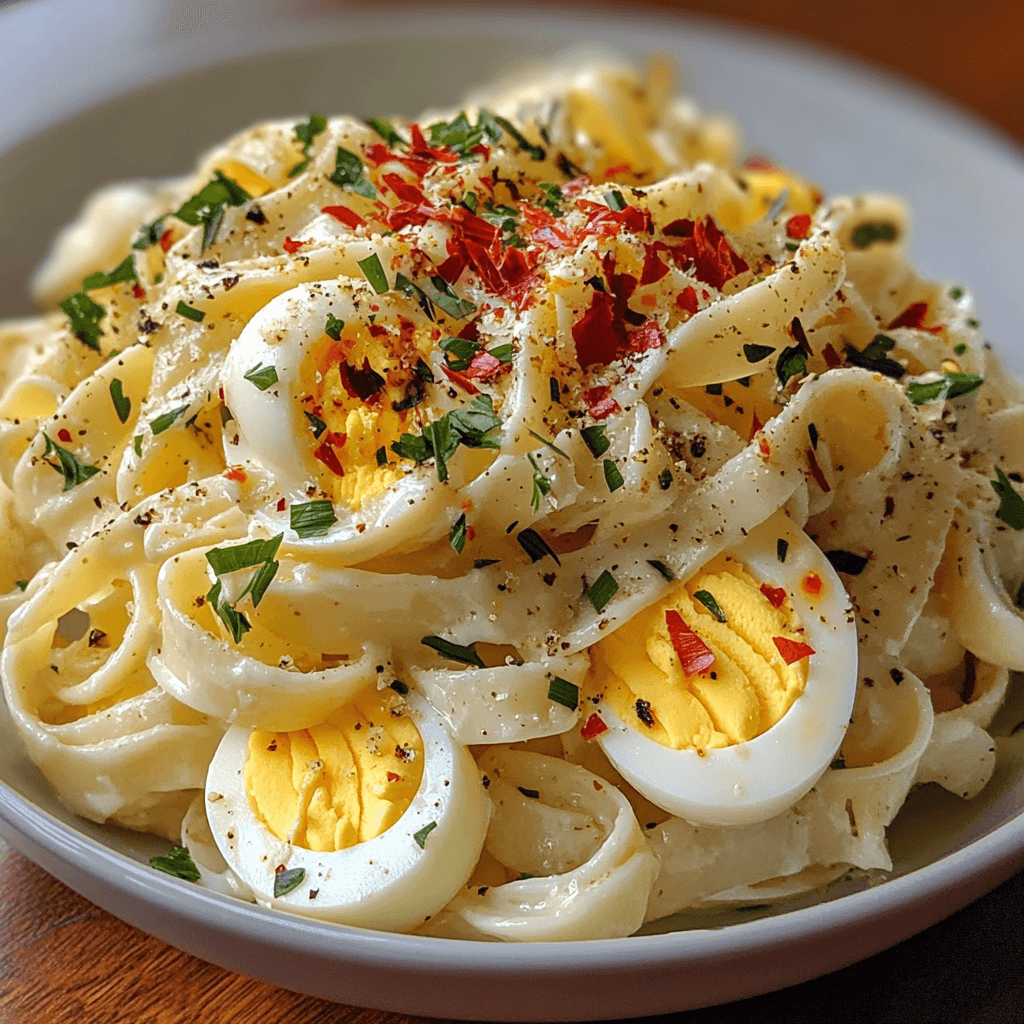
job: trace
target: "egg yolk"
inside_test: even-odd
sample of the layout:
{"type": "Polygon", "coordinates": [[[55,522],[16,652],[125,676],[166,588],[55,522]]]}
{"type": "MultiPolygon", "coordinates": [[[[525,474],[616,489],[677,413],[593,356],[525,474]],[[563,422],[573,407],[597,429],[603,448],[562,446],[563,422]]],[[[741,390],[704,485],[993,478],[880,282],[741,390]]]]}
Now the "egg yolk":
{"type": "Polygon", "coordinates": [[[310,729],[286,733],[252,731],[244,775],[250,805],[257,819],[278,839],[315,852],[334,852],[377,837],[393,825],[408,808],[419,787],[423,771],[423,744],[403,698],[390,689],[379,691],[372,687],[329,717],[327,721],[310,729]]]}
{"type": "Polygon", "coordinates": [[[399,318],[397,323],[385,320],[376,324],[350,324],[341,329],[339,342],[325,336],[315,359],[315,378],[304,381],[306,391],[302,400],[301,430],[309,436],[310,450],[321,466],[321,488],[335,500],[357,510],[404,475],[389,447],[405,433],[420,433],[420,420],[415,409],[425,392],[416,368],[435,345],[440,332],[419,329],[408,319],[399,318]]]}
{"type": "Polygon", "coordinates": [[[778,722],[805,688],[808,670],[806,658],[787,666],[772,638],[799,639],[798,623],[788,601],[779,590],[771,589],[771,599],[762,590],[762,585],[735,559],[725,554],[711,561],[697,575],[591,648],[591,667],[585,686],[586,693],[603,698],[622,720],[663,745],[679,749],[718,748],[754,738],[778,722]],[[715,656],[712,664],[688,676],[671,641],[665,614],[674,610],[715,656]],[[721,622],[705,604],[708,594],[726,621],[721,622]]]}

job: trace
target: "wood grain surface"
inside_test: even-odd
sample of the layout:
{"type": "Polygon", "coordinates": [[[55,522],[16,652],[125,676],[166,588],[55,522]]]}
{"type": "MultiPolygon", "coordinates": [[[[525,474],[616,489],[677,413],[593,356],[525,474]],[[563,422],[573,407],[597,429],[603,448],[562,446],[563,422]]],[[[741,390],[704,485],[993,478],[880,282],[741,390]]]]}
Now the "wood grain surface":
{"type": "MultiPolygon", "coordinates": [[[[255,982],[192,958],[134,929],[95,907],[0,842],[0,1021],[4,1024],[281,1024],[407,1023],[423,1019],[331,1004],[255,982]]],[[[928,931],[858,965],[783,992],[679,1016],[703,1024],[786,1018],[792,1024],[804,1021],[994,1024],[1019,1022],[1024,999],[1024,874],[1019,874],[991,894],[928,931]]],[[[1024,142],[1024,6],[1017,0],[985,0],[964,4],[910,2],[816,3],[787,0],[730,3],[660,0],[646,8],[721,17],[810,40],[906,76],[977,113],[1020,142],[1024,142]]],[[[643,9],[645,5],[619,3],[603,7],[643,9]]]]}

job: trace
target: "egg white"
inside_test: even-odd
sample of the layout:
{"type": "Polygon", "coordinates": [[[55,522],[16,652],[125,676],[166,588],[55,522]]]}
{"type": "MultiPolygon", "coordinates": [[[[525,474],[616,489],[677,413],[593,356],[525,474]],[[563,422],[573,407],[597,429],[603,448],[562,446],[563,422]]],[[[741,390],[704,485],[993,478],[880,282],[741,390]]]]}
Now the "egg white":
{"type": "Polygon", "coordinates": [[[355,926],[406,932],[438,912],[466,883],[481,853],[491,810],[478,769],[467,749],[454,741],[439,715],[419,695],[409,694],[410,713],[423,741],[423,774],[421,784],[408,809],[395,824],[375,838],[335,852],[315,852],[278,839],[253,814],[244,781],[250,730],[236,725],[228,730],[210,764],[206,787],[206,809],[214,839],[227,864],[253,892],[257,901],[268,907],[355,926]],[[277,898],[273,895],[277,867],[305,870],[304,879],[294,890],[277,898]]]}
{"type": "Polygon", "coordinates": [[[696,825],[740,825],[763,821],[786,809],[808,792],[832,761],[842,742],[850,717],[858,678],[857,634],[844,587],[821,550],[780,511],[729,550],[757,578],[775,587],[784,587],[804,629],[803,639],[813,648],[806,687],[779,722],[752,740],[699,753],[694,749],[675,749],[659,744],[623,722],[607,703],[602,703],[598,713],[609,729],[596,738],[611,763],[634,788],[661,808],[696,825]],[[824,584],[821,596],[812,598],[803,591],[799,582],[809,572],[817,572],[824,584]],[[789,542],[785,562],[778,560],[776,544],[780,538],[789,542]]]}

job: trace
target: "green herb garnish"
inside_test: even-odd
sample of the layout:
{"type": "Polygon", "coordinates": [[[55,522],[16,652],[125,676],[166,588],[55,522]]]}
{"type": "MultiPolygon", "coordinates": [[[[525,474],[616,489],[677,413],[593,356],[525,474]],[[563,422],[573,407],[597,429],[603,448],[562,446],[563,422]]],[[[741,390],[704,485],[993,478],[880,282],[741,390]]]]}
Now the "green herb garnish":
{"type": "Polygon", "coordinates": [[[337,148],[335,169],[329,176],[329,180],[340,186],[350,186],[355,193],[370,199],[377,199],[377,189],[363,174],[361,158],[356,154],[341,147],[337,148]]]}
{"type": "Polygon", "coordinates": [[[366,124],[374,130],[390,146],[405,145],[404,141],[390,122],[386,119],[382,117],[374,117],[366,120],[366,124]]]}
{"type": "Polygon", "coordinates": [[[862,352],[849,345],[845,348],[846,361],[850,364],[883,374],[897,380],[902,378],[906,372],[906,368],[885,354],[895,348],[896,343],[894,339],[880,333],[875,336],[862,352]]]}
{"type": "Polygon", "coordinates": [[[102,333],[99,323],[106,314],[105,308],[91,299],[83,290],[73,294],[59,304],[60,309],[68,316],[70,328],[73,334],[91,348],[99,351],[99,339],[102,333]]]}
{"type": "Polygon", "coordinates": [[[693,597],[708,609],[708,610],[718,622],[723,623],[727,621],[725,616],[715,598],[707,590],[699,590],[694,593],[693,597]]]}
{"type": "Polygon", "coordinates": [[[249,380],[258,390],[265,391],[279,382],[278,374],[275,366],[271,364],[260,365],[258,364],[244,374],[244,379],[249,380]]]}
{"type": "Polygon", "coordinates": [[[204,226],[202,249],[205,250],[212,242],[223,218],[227,206],[240,206],[252,199],[251,195],[235,182],[217,170],[214,178],[195,195],[188,199],[173,215],[188,224],[195,226],[200,224],[204,226]]]}
{"type": "Polygon", "coordinates": [[[428,836],[437,826],[436,822],[431,822],[415,833],[414,832],[413,838],[420,847],[421,849],[425,849],[425,843],[428,836]]]}
{"type": "Polygon", "coordinates": [[[115,378],[110,382],[109,391],[119,420],[122,424],[126,423],[130,415],[131,407],[131,401],[123,393],[123,385],[121,379],[115,378]]]}
{"type": "Polygon", "coordinates": [[[187,304],[183,300],[179,300],[176,307],[175,312],[180,315],[194,322],[201,323],[205,317],[206,313],[187,304]]]}
{"type": "Polygon", "coordinates": [[[377,294],[383,294],[389,290],[386,275],[378,255],[374,253],[364,259],[357,262],[365,277],[377,294]]]}
{"type": "Polygon", "coordinates": [[[587,595],[596,613],[602,612],[619,588],[618,583],[609,572],[605,569],[587,591],[587,595]]]}
{"type": "Polygon", "coordinates": [[[306,169],[310,160],[310,148],[315,136],[323,132],[327,124],[327,119],[321,114],[311,114],[308,122],[295,125],[294,129],[297,141],[301,144],[304,159],[289,170],[288,177],[294,177],[306,169]]]}
{"type": "Polygon", "coordinates": [[[572,683],[558,676],[554,676],[550,681],[548,695],[548,699],[564,706],[570,710],[576,710],[579,703],[579,687],[572,683]]]}
{"type": "Polygon", "coordinates": [[[332,314],[328,313],[325,325],[324,332],[327,336],[336,341],[341,341],[341,333],[345,325],[343,321],[332,314]]]}
{"type": "Polygon", "coordinates": [[[158,856],[149,859],[149,866],[175,877],[192,882],[198,882],[202,879],[200,872],[186,847],[175,847],[170,854],[158,856]]]}
{"type": "Polygon", "coordinates": [[[528,528],[519,532],[516,539],[520,545],[529,556],[532,563],[549,556],[560,566],[560,561],[557,555],[540,534],[532,529],[528,528]]]}
{"type": "Polygon", "coordinates": [[[667,581],[672,582],[675,578],[674,573],[663,561],[650,559],[646,562],[653,568],[667,581]]]}
{"type": "Polygon", "coordinates": [[[588,449],[595,458],[599,457],[609,450],[610,442],[606,434],[606,427],[602,423],[586,427],[581,430],[581,436],[588,449]]]}
{"type": "Polygon", "coordinates": [[[983,377],[976,374],[954,373],[945,373],[941,379],[927,382],[913,381],[908,384],[908,396],[912,404],[921,405],[931,401],[951,399],[968,394],[977,389],[983,383],[983,377]]]}
{"type": "Polygon", "coordinates": [[[765,345],[747,343],[743,345],[743,353],[748,362],[753,363],[759,362],[767,357],[777,350],[773,347],[765,345]]]}
{"type": "Polygon", "coordinates": [[[290,527],[302,539],[326,535],[331,527],[338,521],[331,502],[327,500],[315,500],[307,503],[293,504],[290,509],[290,527]]]}
{"type": "Polygon", "coordinates": [[[466,516],[463,512],[451,528],[449,538],[450,545],[457,553],[461,554],[464,548],[467,534],[466,516]]]}
{"type": "Polygon", "coordinates": [[[305,871],[302,867],[298,868],[276,871],[274,881],[274,894],[275,898],[283,897],[298,887],[305,880],[305,871]]]}
{"type": "Polygon", "coordinates": [[[159,416],[150,422],[151,430],[154,435],[158,435],[166,430],[184,413],[188,410],[190,405],[186,404],[159,416]]]}
{"type": "Polygon", "coordinates": [[[322,434],[326,431],[327,427],[326,423],[316,415],[308,411],[304,411],[305,416],[309,422],[315,439],[319,439],[322,434]]]}
{"type": "Polygon", "coordinates": [[[604,198],[609,208],[616,212],[620,212],[626,208],[627,204],[621,192],[617,190],[612,190],[604,194],[604,198]]]}
{"type": "Polygon", "coordinates": [[[137,275],[134,264],[134,256],[130,254],[116,267],[108,273],[98,272],[89,275],[83,280],[82,289],[86,291],[106,287],[120,283],[137,280],[137,275]]]}
{"type": "Polygon", "coordinates": [[[539,510],[542,498],[550,493],[551,489],[551,484],[549,480],[537,464],[532,454],[528,453],[528,459],[533,469],[533,487],[531,499],[531,506],[535,512],[539,510]]]}
{"type": "Polygon", "coordinates": [[[852,233],[852,241],[854,246],[858,248],[865,248],[877,241],[890,242],[895,240],[897,236],[896,226],[888,222],[868,222],[857,227],[852,233]]]}
{"type": "Polygon", "coordinates": [[[780,385],[784,387],[793,376],[803,376],[806,372],[806,354],[799,345],[787,347],[783,350],[776,364],[776,372],[780,385]]]}
{"type": "Polygon", "coordinates": [[[1000,504],[996,514],[999,519],[1015,530],[1024,530],[1024,498],[1016,491],[1003,471],[996,467],[997,480],[989,482],[1000,500],[1000,504]]]}
{"type": "Polygon", "coordinates": [[[434,650],[443,657],[458,662],[481,668],[485,667],[482,660],[476,651],[474,645],[465,646],[456,644],[439,636],[433,635],[423,637],[420,643],[434,650]]]}
{"type": "Polygon", "coordinates": [[[44,433],[45,447],[44,461],[53,468],[62,474],[64,478],[64,491],[68,491],[73,487],[84,482],[99,472],[99,467],[85,464],[78,459],[72,452],[57,445],[48,435],[44,433]],[[56,465],[45,458],[51,455],[56,455],[58,461],[56,465]]]}
{"type": "Polygon", "coordinates": [[[606,458],[603,462],[604,475],[609,492],[613,492],[623,486],[624,481],[621,473],[613,460],[606,458]]]}

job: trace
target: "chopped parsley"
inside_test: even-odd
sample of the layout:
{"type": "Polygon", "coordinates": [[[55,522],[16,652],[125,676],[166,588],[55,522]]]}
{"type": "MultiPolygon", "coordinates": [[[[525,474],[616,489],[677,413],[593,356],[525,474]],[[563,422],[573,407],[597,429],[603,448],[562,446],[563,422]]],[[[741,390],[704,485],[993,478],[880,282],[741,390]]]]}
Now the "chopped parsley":
{"type": "Polygon", "coordinates": [[[295,125],[294,129],[296,138],[302,148],[304,159],[291,168],[288,173],[288,177],[293,177],[305,171],[310,161],[310,148],[314,138],[325,130],[328,120],[322,115],[313,113],[306,122],[295,125]]]}
{"type": "Polygon", "coordinates": [[[897,236],[896,226],[888,222],[868,222],[858,226],[852,233],[852,242],[855,247],[863,249],[877,241],[888,242],[894,241],[897,236]]]}
{"type": "Polygon", "coordinates": [[[79,291],[64,299],[58,306],[68,316],[70,328],[73,334],[92,349],[99,351],[99,342],[102,332],[99,325],[106,313],[105,308],[94,301],[83,291],[79,291]]]}
{"type": "Polygon", "coordinates": [[[150,426],[153,434],[158,435],[166,430],[184,413],[188,410],[190,405],[186,404],[161,415],[150,422],[150,426]]]}
{"type": "Polygon", "coordinates": [[[344,328],[344,321],[328,313],[326,320],[324,331],[327,336],[336,341],[341,341],[341,332],[344,328]]]}
{"type": "Polygon", "coordinates": [[[896,344],[895,340],[884,334],[879,333],[875,335],[871,342],[861,351],[849,345],[845,348],[846,361],[850,364],[870,370],[898,380],[906,374],[906,368],[896,361],[885,355],[894,348],[896,344]]]}
{"type": "Polygon", "coordinates": [[[712,615],[719,622],[724,624],[727,620],[716,600],[711,593],[705,590],[699,590],[694,593],[694,598],[702,604],[712,615]]]}
{"type": "Polygon", "coordinates": [[[149,859],[149,866],[175,877],[192,882],[198,882],[202,879],[200,872],[186,847],[176,847],[167,855],[156,856],[149,859]]]}
{"type": "Polygon", "coordinates": [[[561,188],[557,184],[545,182],[542,182],[537,185],[544,195],[544,198],[541,204],[543,208],[556,217],[562,217],[562,212],[561,205],[563,201],[563,196],[561,188]]]}
{"type": "Polygon", "coordinates": [[[244,374],[244,379],[248,380],[257,388],[263,392],[279,382],[278,374],[275,366],[271,364],[260,365],[258,364],[244,374]]]}
{"type": "Polygon", "coordinates": [[[498,142],[501,137],[501,131],[493,117],[485,110],[480,110],[476,126],[472,125],[465,112],[461,112],[450,122],[439,121],[428,126],[431,145],[447,147],[463,159],[467,159],[473,149],[486,141],[492,143],[498,142]]]}
{"type": "Polygon", "coordinates": [[[517,541],[530,558],[533,564],[549,555],[560,567],[560,561],[557,555],[540,534],[528,527],[517,534],[517,541]]]}
{"type": "Polygon", "coordinates": [[[413,838],[417,844],[421,849],[425,849],[425,843],[428,836],[437,826],[437,822],[431,822],[413,834],[413,838]]]}
{"type": "Polygon", "coordinates": [[[250,597],[253,607],[257,607],[279,568],[279,562],[274,560],[283,537],[283,533],[267,540],[257,539],[229,547],[212,549],[206,553],[207,560],[218,578],[206,595],[206,600],[230,632],[235,643],[239,643],[243,634],[251,629],[251,625],[245,615],[237,610],[237,606],[246,596],[250,597]],[[235,601],[231,602],[224,598],[222,592],[222,575],[248,568],[257,569],[235,601]]]}
{"type": "Polygon", "coordinates": [[[977,374],[959,373],[945,373],[941,379],[927,382],[913,381],[908,384],[908,396],[912,404],[921,405],[931,401],[951,399],[968,394],[977,389],[983,383],[983,377],[977,374]]]}
{"type": "Polygon", "coordinates": [[[1000,500],[1000,504],[995,516],[1017,531],[1024,530],[1024,499],[1013,487],[1006,475],[1000,468],[996,467],[997,479],[989,482],[1000,500]]]}
{"type": "Polygon", "coordinates": [[[115,284],[137,280],[137,275],[134,264],[134,256],[130,253],[118,266],[108,273],[98,272],[89,275],[83,280],[82,289],[86,291],[111,286],[115,284]]]}
{"type": "Polygon", "coordinates": [[[581,437],[593,456],[598,458],[610,449],[610,442],[606,435],[606,427],[601,423],[582,428],[581,437]]]}
{"type": "Polygon", "coordinates": [[[301,867],[287,870],[279,869],[275,872],[274,884],[274,894],[275,898],[283,897],[298,887],[305,880],[305,869],[301,867]]]}
{"type": "Polygon", "coordinates": [[[341,147],[337,148],[335,169],[329,176],[329,180],[340,186],[350,186],[355,193],[369,199],[377,199],[377,189],[369,180],[364,177],[361,158],[356,154],[341,147]]]}
{"type": "Polygon", "coordinates": [[[304,411],[304,415],[308,420],[315,439],[319,439],[322,434],[326,431],[327,427],[326,423],[316,415],[308,411],[304,411]]]}
{"type": "Polygon", "coordinates": [[[776,372],[780,385],[784,387],[793,376],[803,376],[806,372],[806,354],[800,346],[796,345],[785,348],[776,363],[776,372]]]}
{"type": "Polygon", "coordinates": [[[293,504],[290,509],[290,527],[302,539],[321,536],[325,536],[337,520],[332,503],[328,500],[315,500],[307,503],[293,504]]]}
{"type": "Polygon", "coordinates": [[[771,346],[748,343],[743,345],[743,353],[748,362],[753,363],[759,362],[771,355],[776,349],[771,346]]]}
{"type": "Polygon", "coordinates": [[[391,147],[397,146],[405,144],[402,138],[391,123],[386,119],[382,117],[375,117],[367,119],[365,123],[377,133],[391,147]]]}
{"type": "Polygon", "coordinates": [[[436,292],[428,297],[447,314],[454,319],[463,319],[478,308],[469,300],[460,298],[449,283],[439,275],[433,275],[430,280],[436,292]]]}
{"type": "Polygon", "coordinates": [[[357,262],[367,280],[377,294],[383,294],[389,290],[388,284],[385,272],[378,255],[374,253],[364,259],[357,262]]]}
{"type": "Polygon", "coordinates": [[[132,248],[136,250],[143,250],[153,245],[158,243],[163,233],[163,217],[160,217],[149,224],[143,226],[138,237],[133,243],[132,248]]]}
{"type": "Polygon", "coordinates": [[[609,492],[614,492],[623,486],[624,482],[622,475],[614,461],[610,459],[603,459],[603,465],[604,475],[609,492]]]}
{"type": "Polygon", "coordinates": [[[72,452],[57,445],[45,432],[43,436],[46,444],[44,461],[64,476],[64,491],[68,491],[75,486],[84,482],[99,472],[99,467],[85,464],[78,459],[72,452]],[[58,461],[54,465],[47,457],[55,454],[58,461]]]}
{"type": "Polygon", "coordinates": [[[130,415],[131,409],[131,401],[123,393],[123,385],[121,379],[115,378],[110,381],[109,390],[114,407],[119,420],[122,424],[126,423],[130,415]]]}
{"type": "Polygon", "coordinates": [[[450,529],[449,540],[451,546],[457,553],[462,554],[465,544],[467,535],[466,514],[463,512],[450,529]]]}
{"type": "Polygon", "coordinates": [[[202,224],[204,228],[202,247],[204,251],[212,242],[222,221],[227,206],[241,206],[253,198],[248,192],[231,179],[218,170],[213,179],[196,194],[188,199],[173,215],[188,224],[195,226],[202,224]]]}

